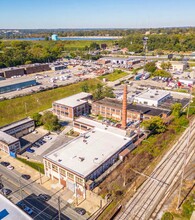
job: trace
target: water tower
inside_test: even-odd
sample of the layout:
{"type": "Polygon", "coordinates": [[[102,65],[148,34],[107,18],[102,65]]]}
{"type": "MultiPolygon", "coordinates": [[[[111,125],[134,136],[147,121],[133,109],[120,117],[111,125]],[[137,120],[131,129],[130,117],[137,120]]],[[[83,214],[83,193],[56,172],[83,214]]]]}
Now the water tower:
{"type": "Polygon", "coordinates": [[[58,35],[54,34],[51,36],[51,39],[54,41],[60,40],[58,38],[58,35]]]}

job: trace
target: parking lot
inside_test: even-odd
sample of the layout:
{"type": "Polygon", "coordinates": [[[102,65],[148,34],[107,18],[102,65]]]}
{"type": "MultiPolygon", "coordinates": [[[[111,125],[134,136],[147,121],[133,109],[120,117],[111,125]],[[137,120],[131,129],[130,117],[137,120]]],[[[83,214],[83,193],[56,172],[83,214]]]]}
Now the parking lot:
{"type": "Polygon", "coordinates": [[[46,135],[34,142],[33,142],[32,146],[22,153],[22,156],[24,156],[30,159],[33,159],[38,161],[43,162],[43,156],[48,153],[52,151],[63,144],[64,143],[66,143],[72,139],[66,136],[62,133],[63,134],[52,134],[46,135]]]}

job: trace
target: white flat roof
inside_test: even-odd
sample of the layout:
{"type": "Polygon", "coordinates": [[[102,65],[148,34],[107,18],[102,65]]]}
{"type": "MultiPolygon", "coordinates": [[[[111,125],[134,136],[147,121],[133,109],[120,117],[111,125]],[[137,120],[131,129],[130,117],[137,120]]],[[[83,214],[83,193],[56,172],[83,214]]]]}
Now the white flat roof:
{"type": "MultiPolygon", "coordinates": [[[[121,132],[121,130],[117,128],[113,129],[110,125],[105,131],[106,126],[99,123],[99,126],[97,126],[90,131],[85,133],[86,138],[84,139],[83,135],[81,135],[77,138],[48,154],[43,157],[63,167],[68,170],[77,174],[85,178],[86,177],[100,166],[113,155],[118,151],[126,144],[132,139],[124,136],[125,132],[121,132]],[[86,140],[87,142],[82,141],[86,140]]],[[[82,122],[92,121],[88,119],[84,120],[82,117],[81,119],[76,121],[84,121],[82,122]]],[[[92,125],[93,127],[93,122],[92,125]]]]}
{"type": "Polygon", "coordinates": [[[0,193],[0,219],[7,220],[12,220],[16,219],[21,220],[32,220],[32,218],[23,211],[9,200],[2,195],[0,193]]]}
{"type": "Polygon", "coordinates": [[[14,142],[18,141],[18,139],[2,131],[0,131],[0,141],[1,141],[9,145],[9,144],[16,143],[14,142]]]}
{"type": "Polygon", "coordinates": [[[86,100],[81,100],[88,97],[88,96],[92,96],[91,95],[90,93],[81,92],[81,93],[76,94],[68,97],[66,98],[61,99],[54,102],[55,103],[68,106],[73,107],[83,104],[87,102],[86,100]]]}
{"type": "Polygon", "coordinates": [[[134,98],[137,99],[137,98],[140,99],[155,100],[157,101],[167,96],[168,95],[170,95],[170,92],[164,90],[160,90],[150,89],[149,90],[135,96],[134,98]]]}

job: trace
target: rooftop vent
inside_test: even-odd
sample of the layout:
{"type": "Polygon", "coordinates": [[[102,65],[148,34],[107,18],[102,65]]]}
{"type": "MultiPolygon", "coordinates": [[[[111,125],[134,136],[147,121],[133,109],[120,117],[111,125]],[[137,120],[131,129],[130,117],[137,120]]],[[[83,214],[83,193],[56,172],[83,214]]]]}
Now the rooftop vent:
{"type": "Polygon", "coordinates": [[[85,158],[83,157],[79,157],[79,161],[82,162],[83,162],[85,158]]]}
{"type": "Polygon", "coordinates": [[[54,157],[57,157],[59,155],[56,153],[55,152],[54,157]]]}
{"type": "Polygon", "coordinates": [[[154,96],[150,96],[150,98],[154,98],[154,96]]]}
{"type": "Polygon", "coordinates": [[[59,159],[58,162],[61,162],[63,160],[59,159]]]}

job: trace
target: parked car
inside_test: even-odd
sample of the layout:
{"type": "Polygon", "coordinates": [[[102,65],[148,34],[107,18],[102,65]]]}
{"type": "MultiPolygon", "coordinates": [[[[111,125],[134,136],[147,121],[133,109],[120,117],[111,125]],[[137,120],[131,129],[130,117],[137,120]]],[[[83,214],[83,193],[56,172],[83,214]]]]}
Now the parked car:
{"type": "Polygon", "coordinates": [[[27,214],[32,215],[33,214],[33,210],[27,206],[24,208],[24,210],[27,214]]]}
{"type": "Polygon", "coordinates": [[[46,194],[40,194],[39,193],[38,198],[43,201],[47,201],[51,199],[51,196],[46,194]]]}
{"type": "Polygon", "coordinates": [[[1,182],[0,184],[0,188],[1,190],[4,186],[1,182]]]}
{"type": "Polygon", "coordinates": [[[31,177],[31,176],[26,174],[22,174],[21,177],[26,180],[30,179],[31,177]]]}
{"type": "Polygon", "coordinates": [[[86,211],[85,209],[77,207],[77,208],[74,209],[77,213],[81,215],[85,215],[86,211]]]}
{"type": "Polygon", "coordinates": [[[10,170],[13,170],[14,168],[14,166],[10,165],[9,165],[6,167],[10,170]]]}
{"type": "Polygon", "coordinates": [[[12,190],[6,188],[2,188],[1,190],[2,194],[7,196],[8,195],[12,193],[12,190]]]}
{"type": "Polygon", "coordinates": [[[26,151],[30,153],[34,153],[36,151],[30,148],[27,148],[26,151]]]}
{"type": "Polygon", "coordinates": [[[10,164],[11,163],[7,162],[2,161],[0,164],[6,167],[10,165],[10,164]]]}
{"type": "Polygon", "coordinates": [[[21,201],[20,200],[17,204],[17,206],[18,206],[23,209],[27,206],[21,201]]]}

